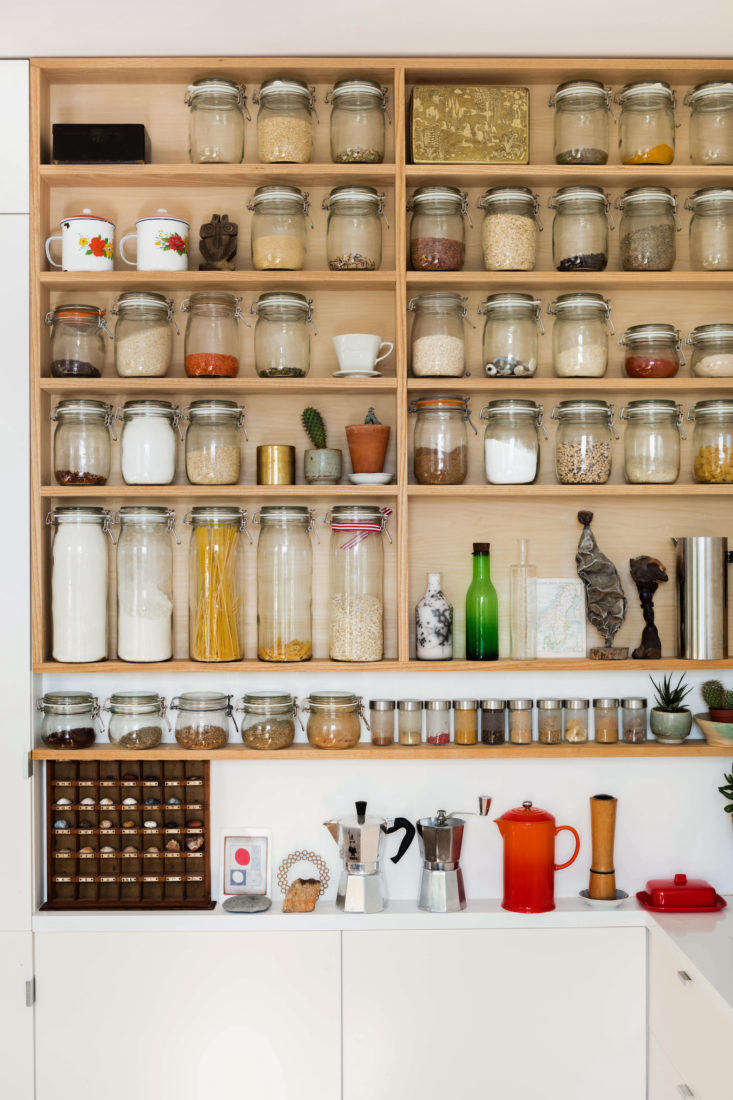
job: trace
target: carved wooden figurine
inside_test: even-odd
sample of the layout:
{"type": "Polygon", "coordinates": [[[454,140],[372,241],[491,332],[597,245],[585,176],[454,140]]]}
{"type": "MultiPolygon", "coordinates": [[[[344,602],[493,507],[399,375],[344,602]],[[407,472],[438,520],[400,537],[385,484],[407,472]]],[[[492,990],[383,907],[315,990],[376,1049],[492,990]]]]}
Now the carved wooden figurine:
{"type": "Polygon", "coordinates": [[[203,224],[199,232],[200,236],[199,247],[203,259],[199,266],[199,270],[233,270],[237,250],[238,238],[238,227],[237,223],[230,221],[227,214],[213,214],[210,222],[203,224]]]}
{"type": "Polygon", "coordinates": [[[653,599],[659,584],[668,581],[668,575],[662,563],[657,559],[644,555],[629,560],[631,576],[637,589],[645,625],[639,646],[633,651],[632,656],[636,659],[661,659],[661,641],[654,619],[653,599]]]}

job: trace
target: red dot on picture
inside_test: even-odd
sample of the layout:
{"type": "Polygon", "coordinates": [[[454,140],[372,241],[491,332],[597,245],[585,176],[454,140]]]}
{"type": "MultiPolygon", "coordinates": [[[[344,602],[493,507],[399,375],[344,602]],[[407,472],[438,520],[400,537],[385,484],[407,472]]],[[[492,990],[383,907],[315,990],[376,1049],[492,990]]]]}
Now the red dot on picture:
{"type": "Polygon", "coordinates": [[[238,848],[235,854],[235,861],[242,866],[247,866],[251,859],[250,852],[244,848],[238,848]]]}

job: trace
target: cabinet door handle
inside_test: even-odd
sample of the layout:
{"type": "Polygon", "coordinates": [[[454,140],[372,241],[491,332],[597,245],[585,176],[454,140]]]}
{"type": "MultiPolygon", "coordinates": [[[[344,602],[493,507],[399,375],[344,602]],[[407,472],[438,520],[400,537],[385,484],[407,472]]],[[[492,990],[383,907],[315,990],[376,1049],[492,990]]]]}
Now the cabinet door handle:
{"type": "MultiPolygon", "coordinates": [[[[692,983],[693,979],[686,970],[678,970],[677,974],[681,982],[685,985],[692,983]]],[[[683,1087],[688,1087],[686,1086],[680,1086],[683,1087]]],[[[692,1095],[691,1093],[688,1095],[692,1095]]]]}
{"type": "Polygon", "coordinates": [[[691,1098],[695,1095],[688,1085],[684,1083],[677,1086],[679,1092],[682,1097],[691,1098]]]}

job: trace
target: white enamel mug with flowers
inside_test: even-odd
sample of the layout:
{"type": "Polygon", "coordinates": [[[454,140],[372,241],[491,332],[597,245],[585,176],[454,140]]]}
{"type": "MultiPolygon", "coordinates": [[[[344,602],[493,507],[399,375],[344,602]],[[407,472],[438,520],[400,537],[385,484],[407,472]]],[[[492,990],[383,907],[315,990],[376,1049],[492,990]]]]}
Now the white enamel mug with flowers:
{"type": "Polygon", "coordinates": [[[111,271],[113,267],[114,237],[115,227],[109,220],[95,216],[89,209],[84,209],[81,215],[73,216],[61,220],[60,225],[61,233],[48,238],[45,243],[45,252],[50,264],[65,271],[111,271]],[[54,260],[51,254],[51,243],[56,240],[61,240],[61,264],[54,260]]]}
{"type": "Polygon", "coordinates": [[[165,210],[158,210],[154,216],[143,218],[136,222],[136,232],[125,235],[121,240],[119,246],[119,253],[124,262],[132,266],[136,266],[138,271],[184,271],[188,269],[189,236],[190,228],[188,222],[169,216],[165,210]],[[128,259],[124,250],[125,241],[137,239],[137,261],[128,259]]]}

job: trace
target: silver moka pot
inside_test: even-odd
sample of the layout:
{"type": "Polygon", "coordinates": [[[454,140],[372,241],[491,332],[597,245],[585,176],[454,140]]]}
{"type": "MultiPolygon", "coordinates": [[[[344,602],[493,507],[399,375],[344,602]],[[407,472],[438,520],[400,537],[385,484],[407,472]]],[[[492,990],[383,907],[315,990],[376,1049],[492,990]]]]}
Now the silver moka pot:
{"type": "Polygon", "coordinates": [[[676,551],[676,567],[678,614],[678,649],[680,657],[691,660],[719,660],[728,657],[727,567],[733,560],[733,554],[729,551],[727,537],[694,537],[672,538],[676,551]]]}
{"type": "Polygon", "coordinates": [[[384,818],[366,815],[367,801],[357,801],[355,805],[356,815],[323,823],[339,846],[339,854],[344,864],[339,881],[336,903],[337,907],[347,912],[362,913],[374,913],[382,911],[386,904],[386,890],[381,870],[383,836],[404,829],[405,833],[396,855],[392,857],[392,862],[397,863],[405,855],[415,836],[415,828],[409,820],[399,817],[387,822],[384,818]]]}
{"type": "MultiPolygon", "coordinates": [[[[465,824],[461,817],[472,816],[477,812],[438,810],[434,816],[420,819],[416,826],[423,863],[418,904],[419,909],[438,913],[455,912],[466,908],[465,888],[460,862],[463,834],[465,824]]],[[[487,816],[491,805],[491,798],[480,795],[478,816],[487,816]]]]}

